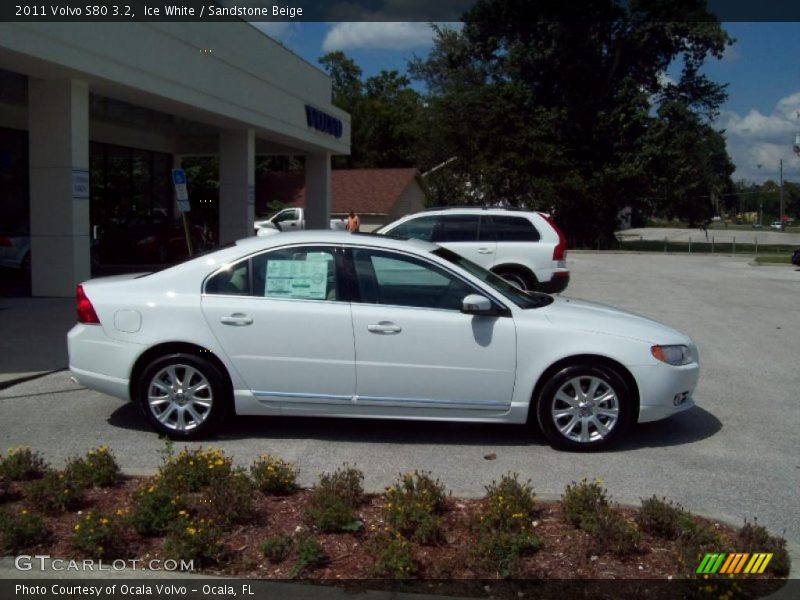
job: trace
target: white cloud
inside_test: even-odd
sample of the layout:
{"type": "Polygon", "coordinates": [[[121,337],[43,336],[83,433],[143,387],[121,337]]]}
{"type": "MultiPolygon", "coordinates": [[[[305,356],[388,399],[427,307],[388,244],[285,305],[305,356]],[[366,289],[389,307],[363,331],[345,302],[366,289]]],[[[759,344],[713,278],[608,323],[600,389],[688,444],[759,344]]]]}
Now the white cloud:
{"type": "Polygon", "coordinates": [[[286,41],[294,32],[296,28],[295,24],[288,22],[272,21],[270,22],[251,22],[251,24],[263,33],[272,38],[280,42],[286,41]]]}
{"type": "Polygon", "coordinates": [[[800,120],[797,113],[800,109],[800,91],[779,100],[771,114],[765,115],[756,110],[751,110],[743,116],[731,111],[723,111],[717,124],[725,131],[728,152],[737,168],[733,178],[760,182],[769,179],[777,180],[779,175],[779,161],[784,159],[784,177],[793,180],[800,180],[800,160],[794,154],[792,148],[795,137],[800,131],[800,120]]]}
{"type": "Polygon", "coordinates": [[[327,33],[323,41],[322,50],[326,52],[359,48],[387,49],[398,50],[427,46],[432,43],[433,35],[433,29],[429,23],[417,22],[341,22],[333,25],[327,33]]]}

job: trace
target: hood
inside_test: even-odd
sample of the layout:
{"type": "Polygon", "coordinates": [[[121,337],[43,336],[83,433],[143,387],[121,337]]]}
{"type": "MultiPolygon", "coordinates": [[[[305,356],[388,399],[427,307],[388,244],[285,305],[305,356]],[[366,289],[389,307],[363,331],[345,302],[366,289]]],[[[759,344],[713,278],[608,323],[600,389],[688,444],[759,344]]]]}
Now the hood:
{"type": "Polygon", "coordinates": [[[691,339],[686,335],[658,321],[603,304],[555,296],[555,301],[549,306],[541,309],[548,320],[556,326],[634,339],[654,344],[692,344],[691,339]]]}

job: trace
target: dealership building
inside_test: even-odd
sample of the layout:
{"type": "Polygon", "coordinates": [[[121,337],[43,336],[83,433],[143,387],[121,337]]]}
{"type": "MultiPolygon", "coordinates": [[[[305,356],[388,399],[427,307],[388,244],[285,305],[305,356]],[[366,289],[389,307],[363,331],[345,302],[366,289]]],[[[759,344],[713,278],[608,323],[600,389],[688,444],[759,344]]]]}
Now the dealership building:
{"type": "MultiPolygon", "coordinates": [[[[129,214],[176,216],[171,170],[193,157],[219,156],[217,207],[219,242],[224,243],[253,234],[256,156],[303,156],[308,227],[327,227],[331,206],[331,155],[350,153],[350,116],[331,104],[331,78],[248,23],[0,23],[0,231],[14,226],[30,232],[31,293],[36,296],[72,296],[77,282],[90,278],[90,251],[99,226],[129,214]]],[[[193,213],[201,198],[190,198],[193,213]]]]}

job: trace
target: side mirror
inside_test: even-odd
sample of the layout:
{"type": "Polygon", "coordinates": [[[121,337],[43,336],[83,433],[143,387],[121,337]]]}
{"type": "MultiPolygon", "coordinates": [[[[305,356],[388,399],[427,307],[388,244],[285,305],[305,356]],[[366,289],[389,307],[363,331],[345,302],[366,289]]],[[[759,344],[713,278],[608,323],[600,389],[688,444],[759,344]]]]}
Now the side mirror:
{"type": "Polygon", "coordinates": [[[495,313],[491,301],[486,297],[476,294],[469,294],[462,301],[462,307],[461,312],[466,314],[481,315],[490,315],[495,313]]]}

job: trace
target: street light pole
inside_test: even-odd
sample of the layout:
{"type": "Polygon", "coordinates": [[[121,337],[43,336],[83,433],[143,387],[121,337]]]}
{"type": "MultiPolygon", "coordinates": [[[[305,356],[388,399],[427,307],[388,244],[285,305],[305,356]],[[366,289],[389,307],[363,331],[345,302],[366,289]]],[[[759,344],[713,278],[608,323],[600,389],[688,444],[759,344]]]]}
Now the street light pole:
{"type": "Polygon", "coordinates": [[[781,230],[782,232],[785,226],[783,217],[784,215],[784,196],[783,173],[783,159],[780,159],[780,208],[779,219],[781,230]]]}

